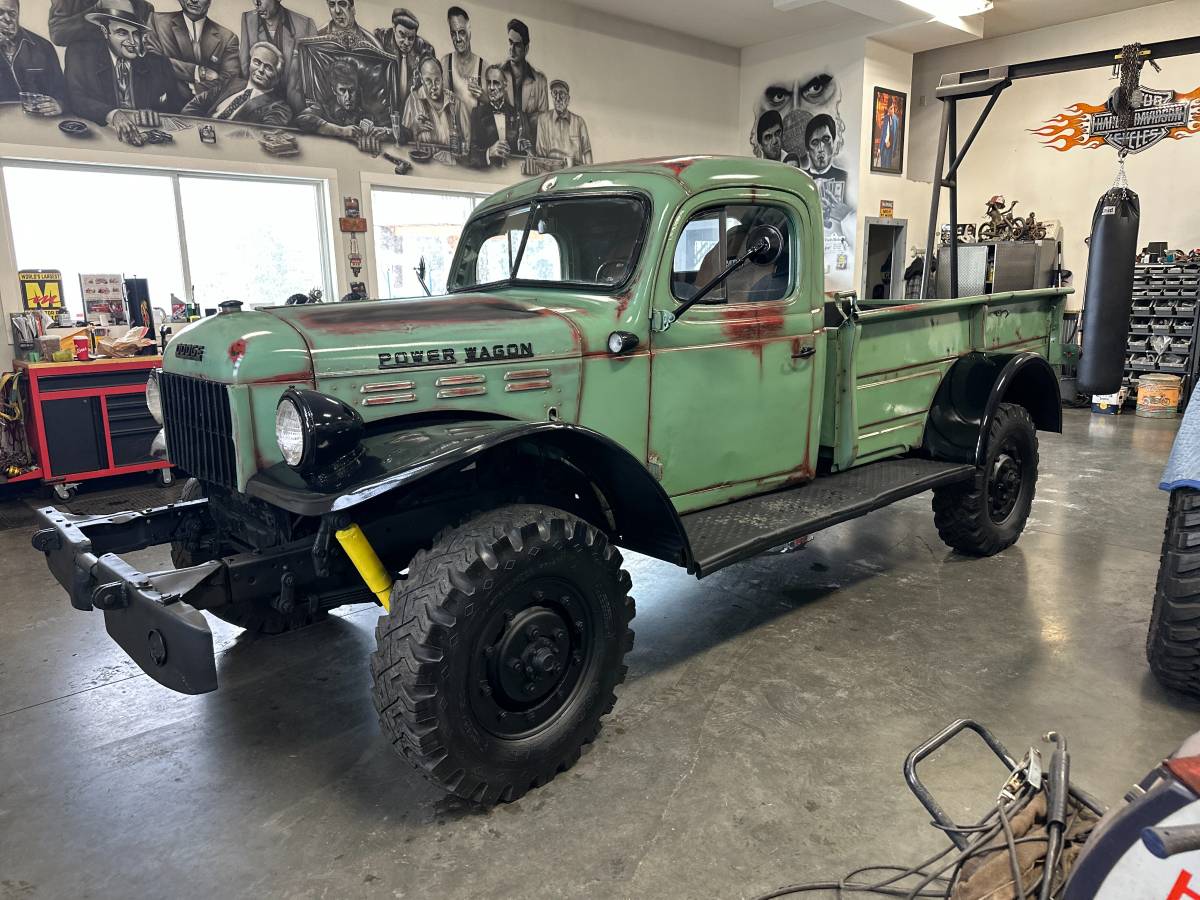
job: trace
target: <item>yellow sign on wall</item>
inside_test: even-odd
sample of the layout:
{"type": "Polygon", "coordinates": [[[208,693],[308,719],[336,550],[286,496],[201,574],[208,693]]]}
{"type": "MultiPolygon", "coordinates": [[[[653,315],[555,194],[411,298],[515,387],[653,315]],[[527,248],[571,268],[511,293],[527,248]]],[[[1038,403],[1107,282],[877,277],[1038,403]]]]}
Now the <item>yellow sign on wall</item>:
{"type": "Polygon", "coordinates": [[[62,289],[62,273],[58,270],[36,269],[38,270],[19,270],[18,275],[23,305],[26,310],[55,310],[63,308],[62,289]]]}

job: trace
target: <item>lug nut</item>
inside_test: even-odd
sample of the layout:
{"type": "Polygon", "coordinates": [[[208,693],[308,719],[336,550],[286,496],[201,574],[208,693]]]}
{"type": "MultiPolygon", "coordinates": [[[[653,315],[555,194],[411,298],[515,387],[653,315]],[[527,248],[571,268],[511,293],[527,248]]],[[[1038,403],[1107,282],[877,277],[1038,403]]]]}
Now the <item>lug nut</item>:
{"type": "Polygon", "coordinates": [[[565,629],[559,628],[555,630],[554,635],[555,640],[561,641],[566,638],[566,634],[565,629]]]}
{"type": "Polygon", "coordinates": [[[527,693],[533,693],[535,689],[535,684],[529,683],[525,685],[524,690],[527,693]]]}
{"type": "Polygon", "coordinates": [[[484,653],[486,657],[493,657],[495,653],[495,646],[489,646],[485,648],[484,653]]]}
{"type": "Polygon", "coordinates": [[[518,672],[522,671],[523,666],[520,660],[513,658],[509,664],[511,669],[518,672]]]}
{"type": "Polygon", "coordinates": [[[540,630],[535,626],[530,626],[525,633],[530,641],[537,640],[541,635],[540,630]]]}
{"type": "Polygon", "coordinates": [[[574,626],[576,630],[582,632],[584,627],[584,623],[583,620],[578,619],[574,621],[574,626]]]}

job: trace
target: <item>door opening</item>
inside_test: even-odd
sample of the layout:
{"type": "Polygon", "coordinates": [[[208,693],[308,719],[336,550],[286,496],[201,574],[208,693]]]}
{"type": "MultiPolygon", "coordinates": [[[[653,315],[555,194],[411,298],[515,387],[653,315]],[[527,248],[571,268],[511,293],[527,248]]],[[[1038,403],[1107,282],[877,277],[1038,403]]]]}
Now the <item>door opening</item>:
{"type": "Polygon", "coordinates": [[[887,218],[869,217],[865,220],[866,236],[866,252],[863,258],[862,289],[860,296],[865,300],[880,300],[903,299],[904,295],[903,275],[905,266],[905,256],[907,220],[887,218]]]}

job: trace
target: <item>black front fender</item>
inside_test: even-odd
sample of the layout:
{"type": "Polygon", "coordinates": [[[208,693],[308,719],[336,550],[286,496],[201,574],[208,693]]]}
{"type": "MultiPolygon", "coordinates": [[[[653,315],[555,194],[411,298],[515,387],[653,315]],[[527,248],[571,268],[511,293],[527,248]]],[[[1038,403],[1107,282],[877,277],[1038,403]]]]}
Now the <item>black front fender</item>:
{"type": "Polygon", "coordinates": [[[603,493],[616,524],[616,540],[627,548],[685,566],[692,560],[687,538],[677,512],[660,485],[631,453],[608,437],[590,429],[564,422],[521,422],[509,420],[483,420],[427,424],[369,436],[362,443],[364,452],[357,471],[335,491],[316,490],[288,466],[280,463],[250,478],[246,493],[293,513],[312,517],[346,512],[390,493],[412,487],[429,477],[464,466],[515,442],[528,442],[550,449],[587,475],[603,493]]]}
{"type": "Polygon", "coordinates": [[[957,361],[945,375],[935,395],[925,432],[924,447],[934,458],[981,464],[986,450],[986,440],[993,419],[1001,403],[1017,403],[1028,411],[1037,429],[1058,433],[1062,430],[1061,398],[1058,377],[1052,366],[1041,356],[1028,352],[1012,354],[970,354],[957,361]]]}

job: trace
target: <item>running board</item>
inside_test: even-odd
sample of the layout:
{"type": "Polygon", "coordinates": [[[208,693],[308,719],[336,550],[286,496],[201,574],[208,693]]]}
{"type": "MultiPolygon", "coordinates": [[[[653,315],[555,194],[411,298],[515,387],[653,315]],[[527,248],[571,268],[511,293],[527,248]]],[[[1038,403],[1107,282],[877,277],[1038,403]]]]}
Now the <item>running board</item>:
{"type": "Polygon", "coordinates": [[[947,484],[971,478],[976,470],[973,465],[914,458],[897,458],[864,465],[837,474],[822,476],[794,488],[748,498],[681,516],[693,557],[692,570],[699,578],[802,536],[842,523],[905,498],[947,484]]]}

